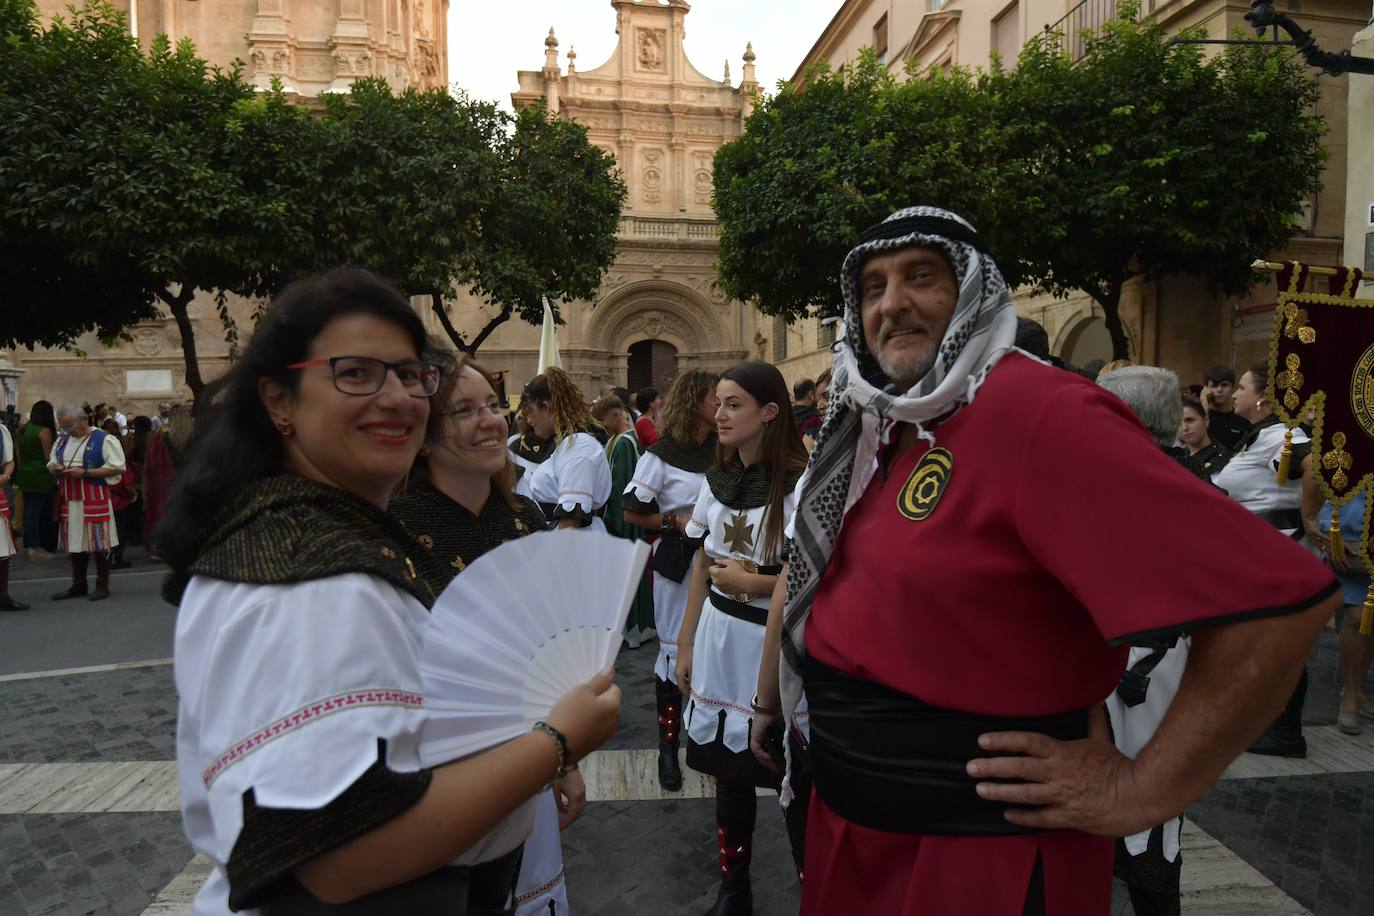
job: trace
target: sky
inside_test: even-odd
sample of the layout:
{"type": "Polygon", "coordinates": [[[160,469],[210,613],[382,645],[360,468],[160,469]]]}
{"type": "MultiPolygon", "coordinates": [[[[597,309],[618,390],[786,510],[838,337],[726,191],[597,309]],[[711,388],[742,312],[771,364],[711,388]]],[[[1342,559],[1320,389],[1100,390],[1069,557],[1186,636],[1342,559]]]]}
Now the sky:
{"type": "MultiPolygon", "coordinates": [[[[449,15],[449,79],[476,98],[496,101],[509,111],[511,94],[517,87],[516,70],[542,70],[547,33],[552,25],[559,41],[559,62],[565,73],[568,47],[576,47],[578,71],[590,71],[609,58],[617,42],[614,11],[609,0],[451,0],[449,15]]],[[[691,10],[685,18],[687,58],[705,75],[719,79],[728,58],[732,85],[739,85],[746,42],[752,42],[756,55],[757,80],[770,93],[778,80],[789,78],[841,4],[839,0],[691,0],[691,10]]]]}

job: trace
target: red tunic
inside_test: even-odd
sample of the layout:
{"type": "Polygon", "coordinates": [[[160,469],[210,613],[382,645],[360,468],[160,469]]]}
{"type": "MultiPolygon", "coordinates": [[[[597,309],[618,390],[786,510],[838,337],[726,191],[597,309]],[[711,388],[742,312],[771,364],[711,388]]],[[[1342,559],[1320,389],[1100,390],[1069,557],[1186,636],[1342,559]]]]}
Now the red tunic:
{"type": "Polygon", "coordinates": [[[657,442],[658,436],[654,421],[646,415],[642,415],[635,423],[635,427],[636,435],[643,449],[646,449],[657,442]]]}
{"type": "MultiPolygon", "coordinates": [[[[898,496],[928,445],[922,441],[897,460],[885,480],[880,470],[850,514],[816,596],[806,632],[807,652],[831,667],[913,695],[935,706],[983,714],[1030,716],[1065,712],[1098,703],[1114,688],[1124,668],[1129,637],[1157,630],[1298,610],[1322,599],[1332,574],[1309,553],[1164,455],[1122,401],[1087,380],[1014,354],[998,363],[972,404],[935,429],[937,446],[952,453],[948,482],[929,516],[913,522],[898,510],[898,496]],[[1216,544],[1245,545],[1219,553],[1216,544]]],[[[1067,830],[1003,837],[923,836],[876,831],[849,823],[813,795],[807,839],[803,913],[812,916],[858,911],[913,916],[1020,916],[1037,851],[1042,857],[1048,915],[1106,913],[1110,903],[1112,840],[1067,830]]]]}

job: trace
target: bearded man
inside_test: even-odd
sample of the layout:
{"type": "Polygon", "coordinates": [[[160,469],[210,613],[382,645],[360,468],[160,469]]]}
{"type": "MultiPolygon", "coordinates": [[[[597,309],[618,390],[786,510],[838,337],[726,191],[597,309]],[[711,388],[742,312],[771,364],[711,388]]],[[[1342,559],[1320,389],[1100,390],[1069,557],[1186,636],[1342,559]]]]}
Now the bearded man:
{"type": "Polygon", "coordinates": [[[1127,407],[1109,392],[1012,349],[1017,322],[1005,283],[972,226],[947,210],[915,206],[866,231],[840,269],[848,336],[836,354],[831,409],[802,482],[784,608],[780,589],[771,622],[782,649],[781,695],[767,665],[761,671],[755,732],[779,713],[790,723],[804,687],[809,709],[814,784],[805,854],[803,916],[861,911],[906,916],[1107,914],[1110,904],[1113,840],[1174,818],[1206,790],[1284,704],[1315,636],[1337,603],[1333,576],[1307,552],[1185,471],[1161,451],[1127,407]],[[1101,704],[1123,675],[1129,644],[1185,629],[1193,634],[1192,652],[1176,698],[1155,736],[1131,760],[1112,745],[1101,704]],[[1218,541],[1242,546],[1205,571],[1190,560],[1218,541]]]}

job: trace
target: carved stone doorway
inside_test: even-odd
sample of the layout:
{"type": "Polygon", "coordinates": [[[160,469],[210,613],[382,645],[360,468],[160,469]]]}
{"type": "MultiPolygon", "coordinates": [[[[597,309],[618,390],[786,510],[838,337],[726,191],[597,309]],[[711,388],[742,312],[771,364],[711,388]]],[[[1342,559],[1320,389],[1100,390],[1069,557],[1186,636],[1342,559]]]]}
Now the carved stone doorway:
{"type": "Polygon", "coordinates": [[[639,341],[630,345],[627,376],[627,387],[633,396],[642,388],[655,387],[661,395],[666,393],[677,373],[677,348],[665,341],[652,339],[639,341]]]}

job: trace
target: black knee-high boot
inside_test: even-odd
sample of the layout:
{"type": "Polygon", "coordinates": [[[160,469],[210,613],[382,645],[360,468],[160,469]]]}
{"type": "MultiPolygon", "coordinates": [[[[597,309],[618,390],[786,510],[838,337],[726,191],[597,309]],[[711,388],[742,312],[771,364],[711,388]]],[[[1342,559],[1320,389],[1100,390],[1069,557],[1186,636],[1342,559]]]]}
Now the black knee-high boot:
{"type": "Polygon", "coordinates": [[[658,779],[662,788],[669,791],[681,790],[683,780],[678,758],[678,751],[680,738],[682,695],[671,681],[655,678],[659,736],[658,779]]]}
{"type": "Polygon", "coordinates": [[[67,590],[51,595],[52,600],[61,600],[85,596],[87,592],[87,573],[89,561],[89,553],[70,553],[73,573],[73,583],[67,590]]]}
{"type": "Polygon", "coordinates": [[[110,553],[103,551],[95,552],[96,569],[97,569],[95,590],[91,594],[88,600],[95,601],[106,599],[110,596],[109,585],[111,566],[110,553]]]}
{"type": "Polygon", "coordinates": [[[752,857],[752,838],[756,817],[756,800],[754,787],[747,783],[729,783],[716,780],[716,814],[718,847],[722,877],[717,900],[705,916],[750,916],[753,912],[749,870],[752,857]]]}
{"type": "MultiPolygon", "coordinates": [[[[0,559],[0,611],[20,611],[29,609],[30,605],[13,599],[10,595],[8,589],[10,562],[9,558],[0,559]]],[[[3,524],[3,519],[0,519],[0,524],[3,524]]]]}
{"type": "Polygon", "coordinates": [[[1307,670],[1305,666],[1293,693],[1278,717],[1269,727],[1248,749],[1249,753],[1295,758],[1305,758],[1307,747],[1302,731],[1302,717],[1308,682],[1307,670]]]}

